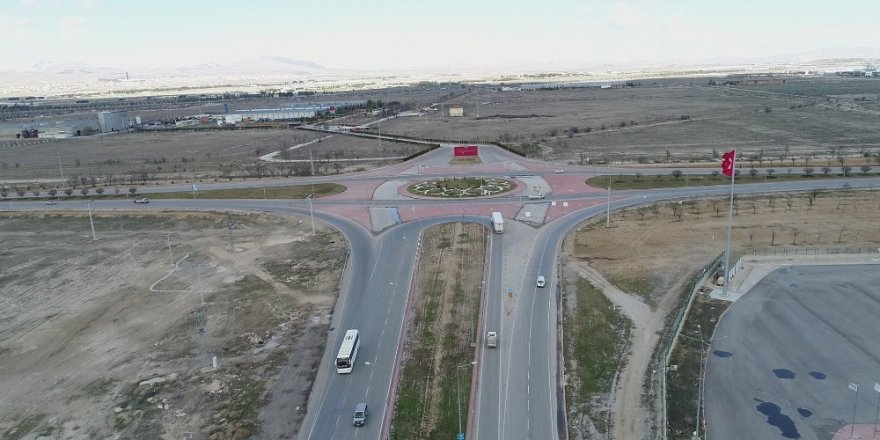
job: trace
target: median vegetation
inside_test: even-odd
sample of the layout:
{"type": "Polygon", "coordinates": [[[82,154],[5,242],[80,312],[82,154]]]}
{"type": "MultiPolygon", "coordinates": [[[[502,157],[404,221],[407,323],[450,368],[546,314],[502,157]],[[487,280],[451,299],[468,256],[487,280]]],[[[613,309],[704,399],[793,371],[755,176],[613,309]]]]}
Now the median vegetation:
{"type": "Polygon", "coordinates": [[[610,405],[609,398],[613,389],[616,373],[620,368],[628,344],[631,322],[621,314],[602,292],[584,278],[574,275],[572,279],[567,279],[564,291],[564,348],[566,379],[565,388],[569,431],[573,438],[598,438],[598,433],[603,435],[611,433],[610,405]]]}
{"type": "Polygon", "coordinates": [[[347,189],[345,186],[333,183],[322,183],[311,185],[298,185],[271,187],[234,188],[213,190],[187,191],[144,193],[139,192],[139,187],[133,186],[124,188],[116,187],[111,191],[107,191],[102,187],[98,187],[93,191],[87,187],[76,191],[69,189],[62,191],[52,190],[43,192],[39,190],[29,191],[17,190],[14,194],[0,188],[0,201],[79,200],[108,200],[147,196],[151,199],[189,199],[193,198],[210,199],[302,199],[306,198],[311,194],[316,198],[342,193],[347,189]]]}
{"type": "MultiPolygon", "coordinates": [[[[603,175],[590,178],[585,183],[590,186],[600,188],[610,188],[616,190],[666,188],[673,188],[695,186],[730,185],[730,177],[722,175],[719,170],[708,174],[685,174],[680,170],[673,170],[667,174],[658,174],[644,175],[640,172],[630,175],[603,175]]],[[[785,169],[778,172],[774,169],[738,169],[734,184],[744,184],[837,178],[868,177],[873,177],[877,174],[872,172],[871,166],[862,166],[857,173],[850,165],[839,168],[824,167],[819,169],[806,167],[801,170],[785,169]]]]}
{"type": "Polygon", "coordinates": [[[486,247],[486,229],[476,223],[459,223],[442,224],[427,229],[424,234],[415,287],[411,295],[411,312],[407,323],[405,353],[398,387],[391,432],[391,439],[455,439],[458,432],[465,432],[468,421],[472,374],[480,304],[482,279],[486,247]]]}

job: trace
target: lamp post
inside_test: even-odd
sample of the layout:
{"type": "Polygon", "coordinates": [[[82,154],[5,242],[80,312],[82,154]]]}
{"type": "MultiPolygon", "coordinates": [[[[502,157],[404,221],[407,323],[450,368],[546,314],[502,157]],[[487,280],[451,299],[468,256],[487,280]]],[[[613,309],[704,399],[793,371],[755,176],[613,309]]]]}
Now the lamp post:
{"type": "Polygon", "coordinates": [[[457,399],[458,421],[458,439],[464,439],[463,435],[462,426],[461,410],[460,399],[460,369],[463,368],[469,367],[476,364],[476,361],[472,361],[471,363],[456,366],[456,383],[457,399]]]}
{"type": "Polygon", "coordinates": [[[88,211],[90,222],[91,230],[93,238],[93,240],[97,240],[96,236],[93,219],[91,205],[91,200],[87,202],[88,211]]]}
{"type": "Polygon", "coordinates": [[[694,440],[699,440],[699,434],[701,422],[700,416],[702,399],[703,383],[703,370],[704,354],[705,342],[702,336],[701,327],[698,323],[698,334],[700,341],[700,354],[699,375],[698,390],[697,403],[696,424],[694,434],[694,440]]]}
{"type": "Polygon", "coordinates": [[[697,407],[695,429],[692,438],[694,440],[699,440],[700,438],[699,434],[701,422],[700,416],[704,382],[704,363],[705,359],[704,352],[705,347],[711,344],[712,341],[722,338],[716,338],[705,340],[702,335],[701,327],[698,323],[696,333],[699,339],[683,334],[680,336],[700,342],[700,357],[698,385],[697,407]]]}
{"type": "Polygon", "coordinates": [[[315,235],[314,217],[313,214],[312,198],[314,194],[315,193],[312,193],[307,196],[308,204],[309,202],[310,218],[312,233],[312,235],[315,235]]]}

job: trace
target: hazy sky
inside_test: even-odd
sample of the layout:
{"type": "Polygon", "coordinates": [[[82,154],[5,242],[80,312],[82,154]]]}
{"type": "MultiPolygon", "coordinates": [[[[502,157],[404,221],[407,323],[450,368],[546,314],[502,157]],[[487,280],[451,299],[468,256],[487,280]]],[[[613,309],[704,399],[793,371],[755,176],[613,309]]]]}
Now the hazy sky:
{"type": "Polygon", "coordinates": [[[529,0],[350,1],[252,0],[162,0],[140,1],[116,0],[0,0],[0,70],[30,66],[40,61],[71,62],[123,67],[166,67],[246,59],[261,55],[275,55],[315,62],[333,68],[399,68],[433,66],[496,66],[550,63],[573,65],[713,60],[797,53],[827,48],[880,46],[880,0],[740,0],[733,2],[702,0],[529,0]]]}

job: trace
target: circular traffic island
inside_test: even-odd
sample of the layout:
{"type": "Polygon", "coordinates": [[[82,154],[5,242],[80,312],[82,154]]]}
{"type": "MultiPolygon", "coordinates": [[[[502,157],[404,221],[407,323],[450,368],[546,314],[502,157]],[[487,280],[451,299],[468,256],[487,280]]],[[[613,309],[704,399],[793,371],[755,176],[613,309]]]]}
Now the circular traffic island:
{"type": "Polygon", "coordinates": [[[454,178],[448,178],[431,180],[418,183],[408,186],[407,191],[418,196],[442,198],[466,198],[492,196],[504,193],[512,190],[517,187],[515,182],[509,180],[497,178],[478,178],[470,177],[454,178]]]}

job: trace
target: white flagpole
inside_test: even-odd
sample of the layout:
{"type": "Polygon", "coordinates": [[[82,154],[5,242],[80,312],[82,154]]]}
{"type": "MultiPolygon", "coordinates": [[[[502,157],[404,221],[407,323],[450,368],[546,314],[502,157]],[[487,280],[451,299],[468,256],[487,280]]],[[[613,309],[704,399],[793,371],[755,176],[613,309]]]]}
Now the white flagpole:
{"type": "Polygon", "coordinates": [[[722,296],[726,298],[728,295],[728,285],[730,278],[730,270],[729,266],[732,228],[732,222],[734,189],[734,185],[736,166],[736,155],[735,150],[732,151],[734,152],[731,169],[731,177],[730,196],[728,222],[727,239],[725,254],[725,275],[722,296]]]}

